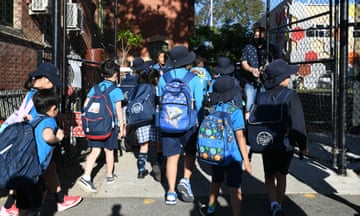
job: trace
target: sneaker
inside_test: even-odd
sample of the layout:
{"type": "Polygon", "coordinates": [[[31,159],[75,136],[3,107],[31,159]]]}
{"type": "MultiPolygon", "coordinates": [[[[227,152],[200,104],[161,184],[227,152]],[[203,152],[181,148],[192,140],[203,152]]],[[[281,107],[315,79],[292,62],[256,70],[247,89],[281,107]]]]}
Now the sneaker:
{"type": "Polygon", "coordinates": [[[207,210],[207,214],[210,215],[214,215],[215,214],[216,204],[212,204],[214,205],[208,205],[207,210]]]}
{"type": "Polygon", "coordinates": [[[3,205],[1,208],[0,212],[0,216],[17,216],[19,214],[19,210],[14,203],[11,207],[12,208],[6,209],[3,205]]]}
{"type": "Polygon", "coordinates": [[[78,182],[79,182],[79,183],[86,192],[97,192],[97,190],[95,186],[94,185],[91,180],[89,181],[86,180],[82,177],[81,177],[78,182]]]}
{"type": "Polygon", "coordinates": [[[215,215],[215,211],[216,205],[209,206],[205,204],[202,204],[200,207],[200,214],[203,216],[211,216],[215,215]]]}
{"type": "Polygon", "coordinates": [[[182,178],[177,186],[177,189],[178,191],[181,195],[182,200],[185,202],[193,202],[194,200],[194,196],[191,189],[191,185],[189,181],[189,180],[185,179],[187,178],[182,178]]]}
{"type": "Polygon", "coordinates": [[[111,175],[113,176],[107,177],[106,176],[106,180],[107,184],[111,184],[119,177],[115,174],[111,175]]]}
{"type": "Polygon", "coordinates": [[[176,203],[177,198],[177,194],[174,192],[167,192],[166,197],[166,201],[164,202],[168,205],[175,205],[176,203]]]}
{"type": "Polygon", "coordinates": [[[157,163],[155,163],[152,168],[152,172],[153,176],[156,181],[160,182],[162,177],[161,168],[159,164],[157,163]]]}
{"type": "Polygon", "coordinates": [[[146,170],[139,171],[138,174],[137,178],[140,179],[144,179],[147,174],[148,176],[148,170],[144,169],[146,170]]]}
{"type": "Polygon", "coordinates": [[[284,216],[284,212],[282,211],[280,206],[279,205],[275,205],[272,209],[271,214],[271,216],[284,216]]]}
{"type": "Polygon", "coordinates": [[[82,197],[80,196],[66,196],[65,194],[64,199],[65,200],[61,203],[58,203],[57,205],[57,209],[58,211],[62,211],[66,210],[75,206],[82,201],[82,197]]]}

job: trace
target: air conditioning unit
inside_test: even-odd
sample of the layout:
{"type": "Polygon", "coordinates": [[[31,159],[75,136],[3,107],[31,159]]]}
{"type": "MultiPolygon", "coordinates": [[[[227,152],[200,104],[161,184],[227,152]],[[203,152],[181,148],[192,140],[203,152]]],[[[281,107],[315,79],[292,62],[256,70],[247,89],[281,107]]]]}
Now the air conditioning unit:
{"type": "Polygon", "coordinates": [[[79,3],[67,3],[67,9],[66,26],[66,30],[69,31],[81,31],[83,27],[83,11],[79,3]]]}
{"type": "Polygon", "coordinates": [[[29,5],[29,15],[47,14],[50,14],[51,12],[51,6],[52,0],[32,0],[30,4],[29,5]]]}

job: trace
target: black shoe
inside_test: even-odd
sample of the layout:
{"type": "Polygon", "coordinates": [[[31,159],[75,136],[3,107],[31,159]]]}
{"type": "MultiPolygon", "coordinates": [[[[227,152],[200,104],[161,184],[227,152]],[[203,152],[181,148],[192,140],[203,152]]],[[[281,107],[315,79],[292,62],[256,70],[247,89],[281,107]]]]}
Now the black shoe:
{"type": "Polygon", "coordinates": [[[137,178],[140,179],[146,178],[145,177],[147,174],[148,176],[148,170],[142,170],[144,171],[139,171],[138,174],[137,178]]]}

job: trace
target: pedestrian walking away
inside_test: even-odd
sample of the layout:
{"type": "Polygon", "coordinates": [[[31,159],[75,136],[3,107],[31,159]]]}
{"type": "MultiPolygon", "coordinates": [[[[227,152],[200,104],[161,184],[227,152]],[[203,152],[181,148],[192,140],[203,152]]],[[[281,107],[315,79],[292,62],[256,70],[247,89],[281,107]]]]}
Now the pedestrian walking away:
{"type": "MultiPolygon", "coordinates": [[[[282,103],[284,106],[276,112],[283,112],[282,126],[283,140],[279,140],[275,138],[271,137],[271,133],[262,133],[263,140],[273,140],[273,142],[267,143],[268,147],[262,154],[263,166],[265,177],[265,186],[270,205],[271,216],[279,216],[284,215],[284,213],[281,206],[285,198],[286,186],[286,178],[293,155],[295,146],[298,146],[303,155],[307,153],[307,143],[304,114],[301,102],[296,92],[289,89],[287,87],[290,81],[290,76],[298,72],[300,66],[294,65],[289,65],[286,61],[279,59],[270,63],[264,72],[266,78],[264,81],[265,92],[261,92],[258,96],[255,105],[259,107],[268,105],[260,98],[269,99],[268,101],[272,101],[276,98],[281,96],[284,91],[290,91],[289,96],[282,103]]],[[[273,112],[269,113],[269,109],[260,109],[254,108],[250,114],[249,121],[249,125],[251,120],[259,116],[278,116],[279,114],[273,112]]],[[[275,123],[274,126],[279,127],[275,123]]]]}
{"type": "Polygon", "coordinates": [[[167,106],[167,110],[162,110],[163,106],[165,94],[164,90],[168,84],[164,78],[167,73],[172,79],[183,80],[189,72],[193,76],[190,81],[185,84],[190,89],[192,101],[191,108],[187,107],[191,112],[195,111],[195,117],[202,107],[203,95],[203,86],[198,77],[194,76],[189,70],[195,58],[195,54],[188,51],[187,47],[181,46],[175,46],[170,50],[166,64],[171,70],[160,77],[158,85],[160,100],[160,128],[162,131],[162,141],[163,153],[166,158],[166,174],[168,185],[168,190],[166,194],[165,204],[176,205],[177,197],[176,189],[180,193],[182,201],[191,202],[195,199],[191,189],[190,179],[194,165],[195,160],[197,131],[196,121],[189,121],[190,116],[186,116],[186,122],[190,123],[190,125],[181,125],[187,127],[188,126],[191,128],[182,132],[167,132],[163,131],[162,120],[167,122],[167,126],[179,127],[178,117],[180,117],[183,111],[178,108],[167,106]],[[178,164],[180,156],[184,150],[184,166],[183,177],[176,187],[178,164]]]}
{"type": "MultiPolygon", "coordinates": [[[[120,88],[114,88],[108,95],[111,101],[108,102],[111,107],[113,115],[113,119],[110,124],[114,123],[114,126],[112,130],[111,134],[108,138],[101,140],[94,140],[88,139],[88,146],[91,147],[91,151],[87,156],[85,165],[84,170],[84,174],[79,178],[78,182],[83,189],[87,192],[98,192],[92,180],[92,171],[95,163],[100,154],[102,149],[104,149],[105,153],[107,171],[106,172],[106,182],[109,184],[113,183],[117,178],[117,176],[114,172],[114,150],[119,148],[118,139],[120,139],[126,135],[126,125],[123,120],[122,109],[122,105],[121,103],[124,98],[123,94],[120,88]]],[[[96,84],[102,92],[114,85],[118,79],[119,73],[119,66],[112,60],[106,60],[101,66],[101,72],[104,80],[97,84],[96,84]]],[[[88,93],[86,100],[84,102],[84,107],[86,108],[89,102],[91,97],[95,94],[95,85],[88,93]]]]}

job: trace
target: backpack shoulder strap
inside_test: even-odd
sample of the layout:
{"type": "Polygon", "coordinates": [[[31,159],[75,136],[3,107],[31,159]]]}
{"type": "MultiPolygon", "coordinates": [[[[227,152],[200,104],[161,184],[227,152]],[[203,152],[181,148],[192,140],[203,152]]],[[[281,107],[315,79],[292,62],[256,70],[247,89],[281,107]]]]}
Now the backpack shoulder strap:
{"type": "Polygon", "coordinates": [[[40,115],[42,116],[38,116],[40,117],[35,120],[36,121],[31,122],[32,127],[35,128],[36,128],[39,123],[46,118],[51,118],[49,116],[45,115],[40,115]]]}
{"type": "Polygon", "coordinates": [[[289,96],[292,92],[292,90],[285,88],[279,93],[279,94],[277,98],[277,102],[281,103],[282,104],[286,102],[289,96]]]}
{"type": "Polygon", "coordinates": [[[108,88],[107,87],[104,91],[104,94],[108,95],[109,93],[117,87],[115,84],[110,85],[108,88]]]}
{"type": "Polygon", "coordinates": [[[163,77],[165,82],[168,83],[172,81],[173,80],[173,76],[172,78],[170,71],[169,71],[165,73],[164,72],[163,77]]]}
{"type": "Polygon", "coordinates": [[[187,72],[182,80],[184,83],[188,84],[192,79],[195,75],[191,72],[187,72]]]}

